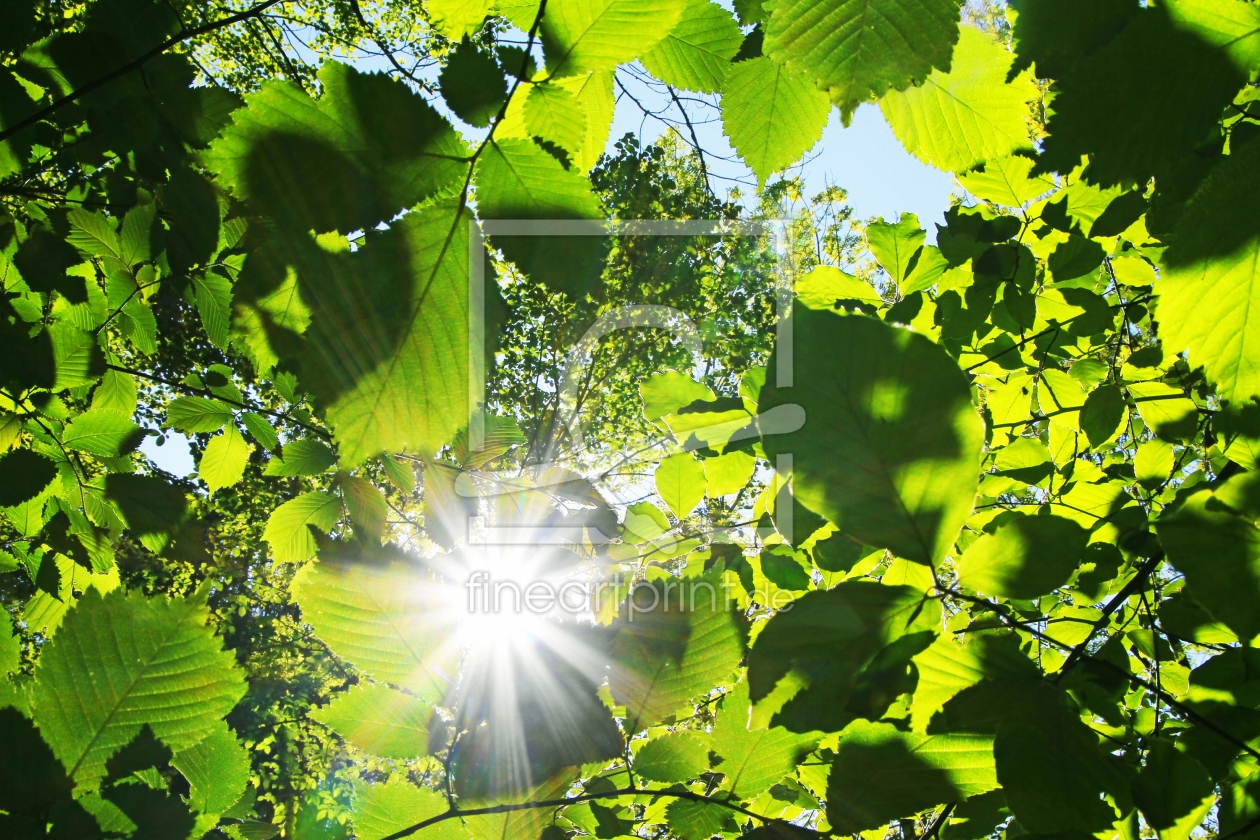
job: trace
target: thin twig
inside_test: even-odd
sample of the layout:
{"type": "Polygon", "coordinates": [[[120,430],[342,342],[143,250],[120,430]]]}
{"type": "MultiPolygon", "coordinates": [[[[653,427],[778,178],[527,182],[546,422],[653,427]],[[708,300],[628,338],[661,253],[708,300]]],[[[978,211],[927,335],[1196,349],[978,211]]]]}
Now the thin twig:
{"type": "Polygon", "coordinates": [[[106,368],[141,377],[173,389],[183,391],[192,395],[213,399],[239,407],[252,412],[269,415],[295,424],[330,441],[334,438],[331,433],[297,419],[286,413],[273,410],[221,396],[208,389],[191,386],[178,382],[173,382],[145,372],[107,363],[106,368]]]}
{"type": "Polygon", "coordinates": [[[509,813],[525,810],[568,806],[596,799],[642,794],[665,796],[718,805],[757,819],[768,824],[788,824],[779,819],[758,814],[725,800],[706,796],[686,790],[643,790],[633,786],[616,790],[587,794],[566,798],[515,803],[468,809],[454,808],[382,838],[382,840],[399,840],[412,835],[432,825],[454,818],[509,813]]]}

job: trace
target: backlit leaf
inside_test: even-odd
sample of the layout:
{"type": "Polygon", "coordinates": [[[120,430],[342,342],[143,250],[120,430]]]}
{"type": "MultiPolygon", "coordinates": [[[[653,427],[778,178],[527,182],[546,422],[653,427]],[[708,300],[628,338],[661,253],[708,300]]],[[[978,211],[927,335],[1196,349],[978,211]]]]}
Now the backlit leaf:
{"type": "Polygon", "coordinates": [[[830,111],[830,104],[803,72],[786,67],[764,56],[736,63],[729,71],[723,89],[723,131],[762,187],[771,175],[793,164],[820,139],[830,111]]]}
{"type": "Polygon", "coordinates": [[[212,734],[245,691],[243,675],[208,627],[206,606],[195,599],[147,599],[142,593],[117,590],[104,596],[90,588],[70,612],[40,659],[31,705],[43,735],[76,783],[90,791],[105,774],[105,761],[148,725],[162,741],[178,753],[212,734]]]}
{"type": "Polygon", "coordinates": [[[705,93],[719,93],[731,62],[743,42],[743,36],[730,12],[709,0],[688,0],[679,21],[664,39],[640,56],[644,67],[657,78],[675,87],[705,93]]]}
{"type": "MultiPolygon", "coordinates": [[[[762,438],[767,454],[793,453],[794,491],[807,507],[823,515],[841,531],[868,545],[890,548],[896,555],[931,566],[943,560],[972,509],[984,431],[963,375],[944,351],[924,336],[861,316],[843,317],[798,306],[794,310],[795,376],[809,388],[777,389],[771,381],[762,389],[759,409],[763,414],[776,405],[800,403],[807,418],[800,432],[762,438]],[[926,415],[943,419],[927,426],[919,420],[926,415]]],[[[769,362],[769,371],[776,370],[776,355],[769,362]]]]}
{"type": "Polygon", "coordinates": [[[382,685],[359,685],[336,697],[332,704],[312,714],[313,718],[323,723],[355,747],[375,756],[394,759],[408,759],[421,757],[427,753],[428,723],[434,709],[419,699],[382,685]]]}
{"type": "Polygon", "coordinates": [[[858,104],[879,99],[890,90],[902,90],[925,79],[934,68],[948,69],[959,31],[959,5],[951,0],[829,0],[819,3],[806,0],[780,0],[772,4],[764,47],[765,53],[780,62],[797,65],[811,74],[839,108],[846,126],[858,104]]]}
{"type": "Polygon", "coordinates": [[[879,104],[895,134],[909,152],[925,162],[945,171],[961,172],[981,162],[1006,156],[1015,150],[1029,146],[1025,129],[1026,104],[1036,93],[1031,81],[1021,74],[1009,84],[1005,81],[1012,57],[987,35],[969,26],[963,26],[948,72],[936,69],[921,86],[887,94],[879,104]]]}

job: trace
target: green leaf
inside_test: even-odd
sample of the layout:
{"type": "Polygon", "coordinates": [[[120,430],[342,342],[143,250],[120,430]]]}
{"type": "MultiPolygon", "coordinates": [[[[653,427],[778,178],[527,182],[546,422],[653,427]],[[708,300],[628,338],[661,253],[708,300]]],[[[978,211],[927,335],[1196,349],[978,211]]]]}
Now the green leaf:
{"type": "MultiPolygon", "coordinates": [[[[475,840],[538,840],[542,837],[551,840],[543,831],[551,817],[545,809],[525,808],[518,811],[469,817],[466,822],[475,840]]],[[[550,800],[563,797],[571,786],[575,774],[562,773],[541,782],[534,790],[515,797],[508,797],[500,801],[506,803],[550,800]]]]}
{"type": "Polygon", "coordinates": [[[804,73],[787,67],[763,56],[735,63],[729,71],[723,88],[722,111],[723,131],[740,156],[757,177],[759,187],[763,187],[771,175],[793,164],[820,139],[830,113],[830,103],[804,73]]]}
{"type": "Polygon", "coordinates": [[[112,412],[127,417],[134,415],[137,407],[137,392],[135,380],[131,375],[114,370],[107,370],[99,383],[93,391],[90,411],[112,412]]]}
{"type": "Polygon", "coordinates": [[[1017,819],[1032,834],[1078,831],[1089,833],[1109,828],[1118,816],[1100,796],[1104,792],[1127,800],[1129,787],[1118,760],[1099,747],[1097,735],[1082,722],[1076,711],[1068,709],[1059,690],[1048,684],[1032,684],[1009,699],[1011,715],[999,728],[993,748],[998,780],[1006,794],[1007,803],[1017,819]]]}
{"type": "Polygon", "coordinates": [[[1012,74],[1034,66],[1037,76],[1043,79],[1063,79],[1087,56],[1110,42],[1125,26],[1140,6],[1130,0],[1019,0],[1011,5],[1019,11],[1012,30],[1013,43],[1017,57],[1012,67],[1012,74]]]}
{"type": "MultiPolygon", "coordinates": [[[[446,799],[439,793],[425,788],[418,788],[409,783],[404,774],[394,774],[386,784],[356,785],[353,812],[355,835],[360,840],[380,840],[448,810],[446,799]]],[[[436,840],[461,840],[469,835],[459,819],[451,819],[439,823],[424,831],[424,836],[436,840]]]]}
{"type": "Polygon", "coordinates": [[[735,493],[744,488],[752,477],[756,466],[756,457],[743,452],[733,451],[718,457],[705,459],[702,463],[707,487],[706,495],[712,499],[735,493]]]}
{"type": "Polygon", "coordinates": [[[1198,417],[1198,409],[1194,402],[1186,396],[1182,388],[1172,386],[1159,382],[1129,384],[1128,389],[1144,422],[1161,439],[1176,442],[1187,442],[1195,437],[1198,417]]]}
{"type": "Polygon", "coordinates": [[[1204,181],[1185,210],[1171,238],[1158,286],[1160,293],[1159,322],[1166,355],[1187,350],[1191,367],[1201,366],[1222,399],[1239,408],[1260,393],[1260,348],[1250,339],[1260,327],[1254,313],[1260,312],[1260,230],[1255,221],[1260,210],[1260,144],[1246,144],[1225,158],[1204,181]]]}
{"type": "Polygon", "coordinates": [[[903,732],[888,723],[855,721],[841,733],[826,791],[828,819],[834,830],[847,834],[883,826],[896,817],[915,813],[937,804],[957,801],[998,787],[991,736],[976,734],[923,735],[903,732]]]}
{"type": "Polygon", "coordinates": [[[481,27],[486,17],[491,14],[495,6],[494,0],[429,0],[427,7],[435,27],[443,35],[453,41],[459,41],[466,36],[475,34],[481,27]]]}
{"type": "Polygon", "coordinates": [[[113,221],[102,213],[89,211],[83,208],[75,208],[66,213],[72,229],[66,240],[85,256],[111,257],[122,261],[122,247],[113,221]]]}
{"type": "Polygon", "coordinates": [[[105,762],[147,724],[156,736],[178,753],[213,733],[246,690],[243,675],[207,625],[209,618],[204,602],[179,598],[150,599],[137,592],[115,591],[103,597],[90,587],[67,615],[55,637],[42,651],[32,689],[32,708],[42,734],[77,785],[89,792],[106,773],[105,762]]]}
{"type": "Polygon", "coordinates": [[[936,626],[930,605],[925,605],[923,593],[908,586],[881,585],[868,580],[842,581],[830,590],[809,592],[795,600],[791,610],[776,613],[761,630],[748,657],[748,684],[754,706],[754,724],[766,721],[798,732],[839,730],[849,718],[844,709],[857,688],[860,674],[882,650],[908,634],[919,634],[936,626]]]}
{"type": "Polygon", "coordinates": [[[502,108],[507,94],[507,82],[497,62],[491,54],[479,49],[465,38],[451,53],[438,79],[444,100],[453,113],[461,119],[475,127],[486,127],[502,108]]]}
{"type": "Polygon", "coordinates": [[[275,428],[267,418],[260,414],[252,412],[244,412],[240,418],[246,429],[263,448],[269,451],[275,451],[279,444],[279,438],[275,428]]]}
{"type": "Polygon", "coordinates": [[[786,545],[772,546],[762,552],[759,558],[760,567],[765,577],[778,588],[793,591],[802,591],[808,589],[811,581],[808,558],[786,545]]]}
{"type": "Polygon", "coordinates": [[[357,748],[372,755],[392,759],[412,759],[427,755],[428,723],[434,709],[419,699],[382,685],[358,685],[335,697],[332,704],[311,714],[314,719],[324,724],[357,748]]]}
{"type": "Polygon", "coordinates": [[[795,65],[809,72],[840,109],[843,122],[847,126],[856,107],[864,102],[878,100],[890,90],[903,90],[927,77],[935,69],[948,69],[959,34],[959,5],[951,0],[785,0],[772,3],[763,50],[777,61],[795,65]]]}
{"type": "Polygon", "coordinates": [[[798,300],[809,308],[829,310],[835,308],[839,301],[852,300],[878,307],[883,306],[883,301],[878,292],[870,284],[835,267],[822,265],[813,268],[796,282],[794,290],[798,300]]]}
{"type": "Polygon", "coordinates": [[[0,484],[0,507],[12,507],[36,498],[43,492],[58,475],[57,467],[53,461],[45,456],[28,449],[17,449],[0,456],[0,474],[6,477],[0,484]]]}
{"type": "Polygon", "coordinates": [[[525,102],[523,114],[525,128],[531,137],[538,137],[556,144],[567,151],[571,156],[582,148],[586,134],[586,117],[578,96],[565,87],[544,82],[532,85],[525,102]]]}
{"type": "Polygon", "coordinates": [[[1260,532],[1255,523],[1260,507],[1255,500],[1260,497],[1255,473],[1246,473],[1231,478],[1215,490],[1202,490],[1190,496],[1178,510],[1162,517],[1155,523],[1158,535],[1171,563],[1184,574],[1195,598],[1217,619],[1223,622],[1243,640],[1250,640],[1260,632],[1260,616],[1252,606],[1260,596],[1260,532]]]}
{"type": "Polygon", "coordinates": [[[318,74],[324,95],[317,102],[292,83],[273,81],[246,99],[248,107],[235,111],[232,123],[205,152],[207,165],[234,194],[255,209],[298,231],[339,231],[344,233],[371,228],[403,209],[454,186],[466,172],[466,148],[451,127],[417,94],[386,74],[367,74],[335,61],[326,61],[318,74]]]}
{"type": "Polygon", "coordinates": [[[1047,262],[1047,268],[1054,282],[1061,283],[1091,274],[1101,265],[1106,254],[1101,245],[1097,242],[1072,232],[1065,242],[1060,243],[1051,254],[1047,262]]]}
{"type": "Polygon", "coordinates": [[[1136,480],[1144,486],[1151,488],[1161,485],[1171,477],[1175,461],[1173,446],[1167,442],[1156,439],[1139,444],[1133,460],[1136,480]]]}
{"type": "Polygon", "coordinates": [[[229,331],[232,294],[232,282],[211,269],[194,275],[193,284],[194,297],[202,325],[211,343],[222,349],[227,349],[229,342],[229,331]]]}
{"type": "Polygon", "coordinates": [[[295,598],[302,608],[303,619],[333,651],[376,679],[410,691],[419,698],[432,703],[442,700],[459,658],[458,646],[451,644],[456,625],[447,612],[454,598],[465,595],[445,592],[422,571],[401,562],[379,565],[321,560],[304,568],[294,585],[295,598]]]}
{"type": "MultiPolygon", "coordinates": [[[[810,386],[779,390],[770,380],[761,391],[761,414],[779,405],[799,403],[807,415],[801,431],[761,438],[771,459],[780,454],[793,454],[794,492],[804,505],[824,516],[842,532],[868,545],[888,548],[900,557],[930,566],[947,556],[963,524],[972,513],[985,427],[971,402],[970,388],[953,358],[924,336],[862,316],[840,316],[796,306],[793,313],[796,381],[810,386]],[[923,417],[938,418],[934,424],[923,424],[923,417]]],[[[775,372],[782,349],[777,347],[767,369],[775,372]]]]}
{"type": "Polygon", "coordinates": [[[1252,78],[1260,67],[1260,9],[1250,3],[1239,0],[1172,0],[1167,6],[1171,18],[1179,28],[1192,31],[1209,44],[1225,51],[1239,71],[1252,78]]]}
{"type": "Polygon", "coordinates": [[[734,827],[733,811],[726,807],[711,803],[678,799],[667,804],[665,815],[671,830],[682,840],[707,840],[715,835],[729,833],[734,827]]]}
{"type": "Polygon", "coordinates": [[[273,557],[277,563],[300,563],[315,556],[317,545],[307,526],[327,531],[340,519],[342,511],[341,501],[334,495],[322,492],[308,492],[291,500],[278,507],[270,516],[262,537],[270,544],[273,557]]]}
{"type": "Polygon", "coordinates": [[[655,423],[667,415],[676,414],[681,409],[698,401],[710,402],[716,399],[713,391],[701,383],[697,382],[688,375],[672,370],[649,376],[640,383],[639,390],[644,403],[644,415],[648,421],[655,423]]]}
{"type": "Polygon", "coordinates": [[[250,779],[250,756],[227,726],[220,722],[209,735],[196,744],[177,753],[171,763],[190,783],[189,806],[200,815],[216,817],[231,808],[241,797],[250,779]]]}
{"type": "Polygon", "coordinates": [[[588,71],[611,70],[649,50],[670,32],[682,15],[686,0],[553,0],[547,5],[541,28],[541,34],[548,71],[553,78],[578,75],[588,71]]]}
{"type": "Polygon", "coordinates": [[[981,535],[961,556],[958,569],[959,579],[966,586],[979,592],[1003,598],[1032,599],[1042,596],[1065,584],[1079,565],[1088,540],[1088,532],[1074,521],[1053,515],[1016,515],[1000,525],[994,533],[981,535]]]}
{"type": "Polygon", "coordinates": [[[335,434],[342,465],[353,466],[384,451],[434,452],[468,421],[468,289],[467,210],[457,213],[455,201],[416,208],[346,259],[330,253],[301,278],[305,291],[318,301],[295,361],[301,366],[301,383],[314,394],[335,434]]]}
{"type": "MultiPolygon", "coordinates": [[[[602,210],[588,180],[576,171],[566,169],[550,154],[532,141],[507,139],[493,142],[484,150],[476,165],[475,180],[478,187],[478,214],[482,219],[563,220],[602,218],[602,210]]],[[[499,234],[491,236],[491,242],[532,279],[577,296],[598,281],[602,269],[605,244],[600,236],[512,236],[499,234]]]]}
{"type": "Polygon", "coordinates": [[[232,419],[232,408],[226,404],[215,400],[199,397],[185,396],[174,399],[168,407],[166,425],[186,433],[204,433],[217,431],[232,419]]]}
{"type": "Polygon", "coordinates": [[[288,477],[319,475],[331,468],[336,462],[335,455],[329,447],[317,438],[304,438],[285,443],[280,453],[268,463],[263,475],[288,477]]]}
{"type": "Polygon", "coordinates": [[[743,43],[743,35],[730,12],[709,0],[688,0],[678,22],[667,36],[639,57],[645,68],[657,78],[674,87],[705,93],[720,93],[731,62],[743,43]]]}
{"type": "MultiPolygon", "coordinates": [[[[603,154],[608,139],[614,107],[613,90],[614,71],[597,71],[582,75],[546,80],[546,86],[553,89],[560,88],[575,95],[583,115],[584,130],[578,147],[567,151],[569,164],[584,172],[589,171],[603,154]]],[[[502,121],[498,123],[495,134],[496,140],[505,140],[513,138],[532,139],[533,135],[526,125],[526,106],[529,96],[521,94],[513,98],[502,121]]],[[[537,77],[539,82],[544,78],[540,72],[537,77]]]]}
{"type": "Polygon", "coordinates": [[[678,520],[685,519],[706,495],[707,487],[704,465],[687,452],[681,452],[663,459],[657,466],[654,477],[655,488],[658,494],[678,520]]]}
{"type": "Polygon", "coordinates": [[[726,775],[721,787],[738,798],[751,800],[762,794],[785,776],[817,745],[820,733],[795,734],[781,727],[750,728],[750,706],[747,681],[742,681],[727,693],[710,739],[710,748],[720,759],[715,768],[726,775]]]}
{"type": "Polygon", "coordinates": [[[1148,741],[1149,747],[1146,763],[1133,785],[1133,798],[1148,825],[1160,832],[1161,839],[1166,836],[1165,831],[1176,826],[1179,820],[1202,808],[1206,799],[1208,808],[1212,803],[1213,781],[1200,763],[1177,748],[1173,743],[1163,739],[1153,738],[1148,741]]]}
{"type": "Polygon", "coordinates": [[[199,475],[206,484],[210,494],[221,488],[234,485],[241,480],[253,448],[244,438],[233,422],[226,426],[223,433],[211,439],[202,455],[198,468],[199,475]]]}
{"type": "MultiPolygon", "coordinates": [[[[60,320],[50,324],[46,331],[51,341],[56,375],[53,391],[90,384],[96,381],[105,371],[102,353],[93,335],[77,328],[68,321],[60,320]]],[[[133,301],[133,306],[152,317],[147,308],[140,301],[133,301]]]]}
{"type": "Polygon", "coordinates": [[[115,504],[126,527],[151,550],[159,551],[166,547],[172,535],[184,521],[187,511],[187,500],[182,491],[158,477],[129,474],[109,474],[105,480],[105,497],[115,504]]]}
{"type": "Polygon", "coordinates": [[[21,640],[19,636],[13,633],[12,628],[0,626],[0,677],[7,677],[10,672],[17,669],[20,661],[21,647],[21,640]]]}
{"type": "Polygon", "coordinates": [[[1038,404],[1043,414],[1052,418],[1052,422],[1074,429],[1079,430],[1079,412],[1084,406],[1086,395],[1080,384],[1065,372],[1057,369],[1048,369],[1041,372],[1041,379],[1037,389],[1038,404]]]}
{"type": "Polygon", "coordinates": [[[1018,154],[987,161],[975,169],[958,175],[959,182],[971,193],[981,199],[1012,208],[1019,208],[1056,188],[1054,181],[1046,175],[1031,176],[1031,171],[1035,163],[1034,159],[1018,154]]]}
{"type": "Polygon", "coordinates": [[[636,773],[644,778],[661,783],[685,782],[695,778],[709,767],[708,747],[698,738],[686,732],[674,732],[657,737],[647,742],[635,755],[633,766],[636,773]]]}
{"type": "Polygon", "coordinates": [[[1036,172],[1072,172],[1085,154],[1090,158],[1086,174],[1092,183],[1103,185],[1145,183],[1152,175],[1167,175],[1200,145],[1246,79],[1224,52],[1206,44],[1198,35],[1175,26],[1163,6],[1139,9],[1117,37],[1079,62],[1073,71],[1060,79],[1036,172]]]}
{"type": "Polygon", "coordinates": [[[382,464],[390,481],[408,496],[414,494],[416,486],[416,479],[414,465],[410,462],[391,456],[384,456],[382,460],[382,464]]]}
{"type": "Polygon", "coordinates": [[[911,213],[904,213],[896,224],[884,222],[882,218],[869,224],[866,231],[868,243],[872,253],[881,266],[900,287],[916,262],[925,240],[926,233],[920,226],[917,216],[911,213]]]}
{"type": "Polygon", "coordinates": [[[689,591],[673,593],[672,609],[666,609],[661,584],[641,585],[634,590],[633,599],[622,604],[612,644],[613,655],[608,688],[618,704],[625,706],[628,731],[638,731],[675,712],[689,700],[700,695],[731,676],[742,657],[747,635],[747,624],[734,603],[729,603],[721,578],[707,576],[677,585],[689,591]],[[648,595],[655,596],[649,604],[648,595]]]}
{"type": "Polygon", "coordinates": [[[983,161],[1003,157],[1018,149],[1029,146],[1025,121],[1027,113],[1026,103],[1036,95],[1036,88],[1026,76],[1020,75],[1011,84],[1005,81],[1012,57],[986,34],[964,25],[948,73],[936,69],[922,85],[900,92],[889,92],[880,102],[880,106],[894,133],[909,152],[929,164],[945,171],[962,172],[983,161]]]}
{"type": "Polygon", "coordinates": [[[1125,402],[1120,388],[1114,385],[1103,384],[1089,394],[1081,411],[1079,420],[1081,428],[1088,438],[1091,446],[1097,448],[1113,437],[1120,427],[1125,415],[1125,402]]]}
{"type": "Polygon", "coordinates": [[[911,712],[911,729],[917,733],[926,732],[933,717],[948,701],[962,691],[987,679],[1001,679],[1019,676],[1035,677],[1037,672],[1031,661],[1018,650],[1018,639],[1012,636],[982,636],[969,640],[965,646],[945,635],[912,659],[918,674],[918,682],[913,697],[911,712]]]}
{"type": "Polygon", "coordinates": [[[341,475],[337,481],[342,491],[347,510],[353,523],[373,540],[379,542],[383,534],[388,510],[388,505],[382,493],[366,477],[341,475]]]}

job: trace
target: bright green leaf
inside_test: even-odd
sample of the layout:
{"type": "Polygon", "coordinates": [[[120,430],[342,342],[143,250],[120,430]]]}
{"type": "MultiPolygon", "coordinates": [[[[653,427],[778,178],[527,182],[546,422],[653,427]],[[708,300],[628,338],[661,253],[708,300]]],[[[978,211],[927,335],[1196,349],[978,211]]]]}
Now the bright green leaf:
{"type": "Polygon", "coordinates": [[[225,428],[223,434],[215,437],[210,441],[202,455],[198,468],[200,477],[206,484],[210,494],[223,487],[232,486],[241,480],[253,448],[244,438],[234,424],[230,423],[225,428]]]}
{"type": "Polygon", "coordinates": [[[1051,515],[1020,515],[1005,521],[993,534],[983,534],[968,548],[959,561],[959,578],[964,585],[979,592],[1004,598],[1031,599],[1047,594],[1065,583],[1080,563],[1088,538],[1088,532],[1074,521],[1051,515]]]}
{"type": "Polygon", "coordinates": [[[541,28],[541,37],[549,73],[555,77],[578,75],[588,71],[609,70],[648,51],[670,32],[682,15],[686,0],[552,0],[547,5],[541,28]]]}
{"type": "Polygon", "coordinates": [[[1011,61],[1010,54],[987,35],[969,26],[963,26],[949,72],[935,70],[921,86],[887,94],[879,104],[894,133],[909,152],[929,164],[946,171],[962,172],[984,161],[1003,157],[1018,149],[1029,146],[1026,125],[1026,104],[1037,92],[1030,80],[1021,75],[1008,84],[1005,80],[1011,61]]]}
{"type": "Polygon", "coordinates": [[[959,5],[951,0],[785,0],[772,3],[763,50],[775,60],[798,66],[811,74],[839,108],[846,126],[858,104],[879,99],[890,90],[902,90],[922,80],[935,69],[948,69],[959,34],[959,5]]]}
{"type": "Polygon", "coordinates": [[[277,562],[298,563],[310,559],[316,553],[316,543],[307,526],[313,526],[323,531],[329,530],[341,517],[342,507],[340,500],[336,496],[323,492],[309,492],[295,498],[278,507],[271,515],[262,536],[271,546],[272,554],[277,562]]]}
{"type": "MultiPolygon", "coordinates": [[[[379,840],[446,811],[448,806],[445,797],[436,791],[411,785],[403,774],[394,774],[387,783],[356,786],[353,818],[356,836],[362,840],[379,840]]],[[[425,831],[424,836],[439,840],[462,840],[468,836],[468,832],[457,818],[441,822],[425,831]]]]}
{"type": "Polygon", "coordinates": [[[311,717],[327,726],[357,748],[372,755],[392,759],[408,759],[417,758],[427,754],[428,724],[433,708],[419,699],[382,685],[358,685],[335,697],[332,704],[314,712],[311,717]]]}
{"type": "Polygon", "coordinates": [[[941,803],[958,801],[998,787],[991,736],[976,734],[923,735],[903,732],[888,723],[856,721],[842,732],[829,778],[826,796],[828,820],[835,829],[846,834],[881,827],[899,815],[912,814],[941,803]]]}
{"type": "Polygon", "coordinates": [[[884,222],[882,218],[868,225],[866,232],[869,246],[877,261],[899,286],[904,281],[917,259],[925,240],[926,233],[920,226],[917,216],[911,213],[903,213],[899,221],[895,223],[884,222]]]}
{"type": "Polygon", "coordinates": [[[784,66],[764,56],[735,63],[729,71],[723,88],[722,111],[723,130],[738,154],[757,177],[759,186],[763,186],[771,175],[791,165],[819,141],[831,110],[826,95],[819,92],[804,73],[784,66]]]}
{"type": "Polygon", "coordinates": [[[679,21],[665,38],[640,57],[644,67],[657,78],[674,87],[705,93],[719,93],[731,63],[743,42],[743,36],[730,12],[709,0],[688,0],[679,21]]]}
{"type": "Polygon", "coordinates": [[[665,783],[685,782],[695,778],[709,767],[708,747],[698,738],[686,732],[676,732],[657,737],[649,741],[634,756],[634,769],[637,774],[649,780],[665,783]]]}
{"type": "Polygon", "coordinates": [[[178,753],[211,735],[245,692],[245,681],[232,656],[211,633],[205,604],[195,599],[151,599],[138,592],[115,591],[104,596],[89,587],[41,655],[33,688],[32,707],[43,736],[77,784],[90,791],[106,773],[105,762],[147,724],[162,742],[178,753]]]}
{"type": "Polygon", "coordinates": [[[201,397],[183,396],[172,401],[168,407],[166,424],[172,428],[188,433],[216,432],[232,419],[232,408],[225,403],[201,397]]]}
{"type": "Polygon", "coordinates": [[[655,472],[654,482],[658,494],[678,520],[682,520],[688,516],[705,496],[707,488],[704,466],[689,453],[682,452],[662,459],[655,472]]]}
{"type": "Polygon", "coordinates": [[[283,446],[281,452],[269,462],[264,475],[286,477],[319,475],[332,467],[336,461],[335,455],[325,443],[313,437],[286,442],[283,446]]]}
{"type": "Polygon", "coordinates": [[[171,763],[188,781],[190,786],[189,805],[198,814],[216,817],[229,809],[242,797],[250,778],[250,754],[242,747],[226,724],[220,723],[209,735],[196,744],[177,753],[171,763]]]}
{"type": "MultiPolygon", "coordinates": [[[[944,559],[972,510],[984,433],[964,376],[944,350],[922,335],[861,316],[839,316],[798,306],[794,310],[795,377],[810,387],[776,389],[771,381],[761,391],[760,413],[779,405],[795,403],[805,408],[805,425],[798,433],[762,437],[763,446],[772,458],[781,453],[794,455],[794,492],[808,508],[826,517],[841,531],[866,544],[888,548],[899,556],[931,566],[944,559]],[[922,417],[939,418],[935,424],[923,424],[922,417]]],[[[780,349],[767,366],[774,372],[780,349]]]]}
{"type": "Polygon", "coordinates": [[[457,595],[445,593],[423,570],[398,561],[388,565],[351,564],[323,560],[305,567],[295,585],[295,597],[303,611],[303,619],[332,650],[374,678],[411,691],[418,697],[434,704],[442,698],[454,673],[453,664],[458,662],[459,649],[451,643],[456,625],[443,617],[457,595]]]}

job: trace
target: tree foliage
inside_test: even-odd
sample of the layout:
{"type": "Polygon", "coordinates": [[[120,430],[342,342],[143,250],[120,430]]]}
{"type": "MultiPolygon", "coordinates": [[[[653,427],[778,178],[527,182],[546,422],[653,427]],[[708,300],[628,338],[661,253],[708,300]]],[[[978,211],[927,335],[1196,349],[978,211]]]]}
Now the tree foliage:
{"type": "Polygon", "coordinates": [[[1250,0],[958,3],[948,0],[736,0],[514,0],[177,2],[10,0],[0,12],[0,593],[0,826],[8,838],[424,838],[490,840],[784,838],[959,840],[1020,836],[1250,840],[1260,831],[1260,657],[1260,329],[1249,315],[1260,298],[1260,6],[1250,0]],[[874,102],[909,153],[955,177],[961,191],[932,236],[914,216],[858,221],[839,186],[809,196],[793,167],[818,141],[836,105],[842,122],[874,102]],[[683,122],[656,143],[608,139],[615,104],[635,103],[635,83],[666,94],[683,122]],[[721,194],[694,126],[710,107],[751,181],[721,194]],[[561,591],[557,609],[485,606],[506,583],[561,591]],[[196,471],[174,476],[153,448],[187,441],[196,471]]]}

